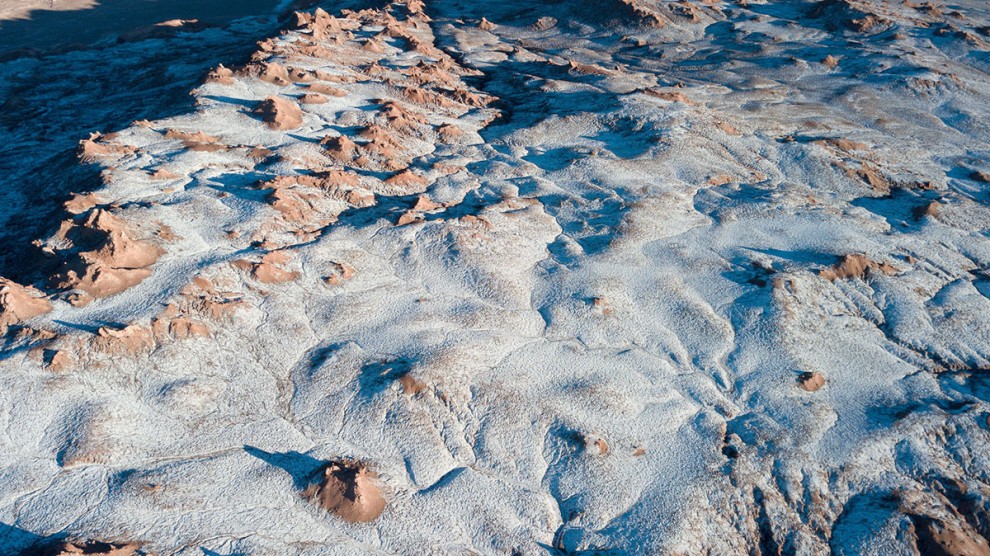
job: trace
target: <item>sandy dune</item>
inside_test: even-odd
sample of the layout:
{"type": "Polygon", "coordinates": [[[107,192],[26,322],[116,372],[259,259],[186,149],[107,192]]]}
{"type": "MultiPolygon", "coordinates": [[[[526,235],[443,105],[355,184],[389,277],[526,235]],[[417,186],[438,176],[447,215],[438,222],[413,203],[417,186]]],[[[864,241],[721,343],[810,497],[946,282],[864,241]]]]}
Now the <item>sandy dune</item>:
{"type": "Polygon", "coordinates": [[[97,172],[93,183],[70,196],[42,237],[18,237],[33,262],[0,282],[0,321],[6,329],[0,366],[1,417],[0,546],[6,551],[99,549],[162,554],[990,554],[990,162],[989,9],[978,0],[943,6],[874,0],[770,2],[632,0],[490,3],[412,1],[321,3],[287,18],[287,31],[260,40],[249,62],[215,67],[192,92],[192,108],[79,138],[78,163],[97,172]]]}

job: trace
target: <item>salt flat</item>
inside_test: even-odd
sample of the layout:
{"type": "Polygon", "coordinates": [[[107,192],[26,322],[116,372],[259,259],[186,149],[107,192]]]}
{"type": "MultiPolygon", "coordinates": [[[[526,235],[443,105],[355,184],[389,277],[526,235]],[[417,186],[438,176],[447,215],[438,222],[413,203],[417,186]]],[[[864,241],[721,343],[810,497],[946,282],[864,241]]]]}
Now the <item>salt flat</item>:
{"type": "MultiPolygon", "coordinates": [[[[192,92],[194,107],[81,138],[78,164],[99,171],[99,182],[72,197],[40,237],[22,237],[19,260],[0,290],[0,321],[6,329],[1,365],[0,546],[12,553],[71,540],[114,542],[122,554],[739,554],[989,554],[990,522],[987,374],[990,369],[990,165],[987,161],[989,9],[977,0],[941,5],[865,0],[709,2],[643,0],[473,3],[408,1],[320,3],[288,19],[284,33],[261,40],[250,63],[216,67],[192,92]]],[[[21,190],[6,217],[13,223],[33,196],[21,190]]]]}

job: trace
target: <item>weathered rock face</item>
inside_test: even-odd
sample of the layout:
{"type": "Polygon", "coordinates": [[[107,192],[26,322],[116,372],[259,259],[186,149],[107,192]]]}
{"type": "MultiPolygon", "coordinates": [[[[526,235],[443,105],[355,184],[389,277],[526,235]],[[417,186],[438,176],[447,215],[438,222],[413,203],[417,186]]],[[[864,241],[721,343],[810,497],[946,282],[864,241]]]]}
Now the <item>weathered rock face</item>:
{"type": "Polygon", "coordinates": [[[80,217],[65,221],[56,238],[64,247],[61,251],[68,254],[61,267],[51,278],[52,285],[59,289],[80,291],[90,298],[101,298],[119,293],[139,283],[151,275],[151,267],[164,252],[151,240],[140,240],[133,237],[134,232],[126,222],[105,209],[94,209],[80,217]]]}
{"type": "Polygon", "coordinates": [[[0,330],[4,330],[11,325],[20,323],[24,321],[50,312],[52,308],[50,301],[38,289],[28,286],[23,286],[5,278],[0,277],[0,330]]]}

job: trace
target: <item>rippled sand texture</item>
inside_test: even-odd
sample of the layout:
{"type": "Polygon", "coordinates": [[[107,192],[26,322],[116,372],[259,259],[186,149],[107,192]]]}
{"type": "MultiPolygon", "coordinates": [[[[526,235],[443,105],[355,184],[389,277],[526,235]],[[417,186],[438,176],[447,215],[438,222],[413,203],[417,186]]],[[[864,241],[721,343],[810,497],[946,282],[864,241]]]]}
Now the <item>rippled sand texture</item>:
{"type": "Polygon", "coordinates": [[[263,41],[248,65],[216,68],[194,92],[195,110],[81,138],[80,163],[100,170],[100,186],[74,195],[34,248],[36,274],[0,282],[0,321],[6,329],[0,375],[1,546],[12,552],[38,543],[100,541],[110,550],[167,554],[642,554],[990,554],[990,404],[990,165],[988,154],[990,7],[976,0],[946,6],[862,0],[772,2],[611,0],[544,2],[404,2],[326,4],[293,17],[288,32],[263,41]]]}

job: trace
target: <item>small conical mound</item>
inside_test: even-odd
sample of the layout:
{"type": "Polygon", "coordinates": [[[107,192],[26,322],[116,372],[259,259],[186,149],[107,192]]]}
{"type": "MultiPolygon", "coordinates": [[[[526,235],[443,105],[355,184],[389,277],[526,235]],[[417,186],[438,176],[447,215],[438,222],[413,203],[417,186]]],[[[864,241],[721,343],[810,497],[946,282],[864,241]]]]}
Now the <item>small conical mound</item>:
{"type": "Polygon", "coordinates": [[[350,522],[370,522],[380,516],[384,509],[386,502],[377,483],[377,475],[364,464],[359,462],[339,460],[329,463],[323,470],[320,482],[307,488],[305,495],[327,510],[350,522]]]}

